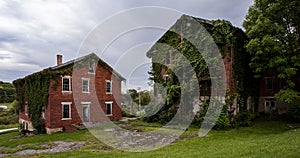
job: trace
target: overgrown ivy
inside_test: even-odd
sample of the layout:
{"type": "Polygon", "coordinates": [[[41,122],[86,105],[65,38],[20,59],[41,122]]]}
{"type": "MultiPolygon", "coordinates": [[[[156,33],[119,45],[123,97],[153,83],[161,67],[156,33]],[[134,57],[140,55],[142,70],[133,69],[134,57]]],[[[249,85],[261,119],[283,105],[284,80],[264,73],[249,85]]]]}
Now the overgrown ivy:
{"type": "MultiPolygon", "coordinates": [[[[201,23],[206,29],[210,34],[219,48],[223,58],[227,55],[229,61],[231,58],[231,54],[227,52],[232,48],[234,49],[233,68],[233,81],[238,81],[236,90],[234,87],[230,87],[231,91],[228,95],[232,96],[231,99],[231,103],[228,102],[227,106],[233,103],[234,96],[238,96],[238,105],[240,108],[240,110],[247,110],[247,99],[251,90],[252,74],[248,65],[250,58],[249,54],[244,47],[248,39],[244,32],[240,29],[233,26],[229,21],[223,20],[216,20],[209,23],[205,22],[201,23]]],[[[189,60],[195,71],[197,75],[198,81],[209,79],[209,70],[205,61],[196,48],[190,42],[185,39],[182,39],[180,35],[176,33],[169,29],[156,43],[162,43],[171,47],[181,53],[189,60]]],[[[165,83],[162,78],[161,71],[163,69],[167,69],[167,67],[162,64],[158,63],[152,63],[152,69],[150,73],[151,77],[149,78],[156,83],[160,83],[164,85],[168,92],[166,106],[172,108],[172,104],[178,103],[179,95],[180,88],[175,88],[179,83],[172,80],[165,83]]],[[[161,61],[161,63],[165,63],[165,55],[157,55],[155,49],[159,49],[155,44],[148,53],[148,57],[153,59],[151,60],[157,60],[153,58],[159,58],[161,61]]],[[[152,118],[158,118],[158,116],[162,114],[165,116],[172,116],[175,114],[163,114],[170,111],[165,107],[152,118]]],[[[174,77],[171,71],[167,71],[168,75],[174,77]]],[[[223,113],[227,113],[226,108],[223,108],[223,113]]],[[[165,122],[165,117],[163,121],[161,122],[165,122]]],[[[192,36],[191,34],[186,36],[192,36]]],[[[180,19],[178,22],[183,19],[180,19]]],[[[160,49],[160,53],[162,52],[160,49]]]]}

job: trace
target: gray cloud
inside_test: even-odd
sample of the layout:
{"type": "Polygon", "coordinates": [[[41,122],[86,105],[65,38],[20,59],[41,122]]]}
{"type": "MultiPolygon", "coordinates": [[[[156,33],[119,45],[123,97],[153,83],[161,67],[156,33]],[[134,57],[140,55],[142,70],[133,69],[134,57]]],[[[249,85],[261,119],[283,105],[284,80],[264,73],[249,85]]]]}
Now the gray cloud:
{"type": "MultiPolygon", "coordinates": [[[[155,6],[166,7],[178,10],[184,13],[207,19],[225,19],[229,20],[235,25],[240,27],[249,6],[253,3],[252,0],[205,0],[201,1],[195,0],[188,1],[176,0],[154,0],[150,1],[130,0],[118,0],[114,1],[108,0],[86,1],[82,0],[76,1],[59,0],[31,1],[2,0],[0,3],[0,65],[0,80],[11,82],[13,80],[19,78],[47,67],[55,65],[55,55],[59,53],[64,55],[64,60],[67,61],[75,58],[82,42],[91,30],[110,17],[122,11],[136,7],[149,6],[155,6]]],[[[163,31],[137,30],[121,37],[113,43],[107,49],[108,54],[104,54],[103,57],[110,65],[114,65],[120,55],[120,51],[123,52],[130,49],[136,45],[143,43],[153,42],[160,37],[163,31]]],[[[144,14],[137,18],[125,19],[115,25],[120,25],[141,20],[149,20],[150,15],[144,14]]],[[[146,72],[147,68],[143,67],[136,74],[143,76],[139,81],[144,81],[147,77],[141,74],[142,70],[146,72]]],[[[88,51],[100,52],[98,48],[92,49],[87,49],[88,51]]],[[[138,81],[137,76],[133,76],[134,80],[138,81]]]]}

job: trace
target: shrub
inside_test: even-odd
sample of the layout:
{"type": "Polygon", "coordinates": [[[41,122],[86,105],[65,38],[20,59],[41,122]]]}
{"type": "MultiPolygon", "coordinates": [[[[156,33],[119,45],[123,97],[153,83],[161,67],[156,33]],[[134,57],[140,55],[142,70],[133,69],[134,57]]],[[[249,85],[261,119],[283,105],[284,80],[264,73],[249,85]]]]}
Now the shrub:
{"type": "Polygon", "coordinates": [[[7,112],[2,112],[0,116],[0,124],[1,124],[5,125],[18,123],[18,115],[13,113],[7,112]]]}
{"type": "Polygon", "coordinates": [[[294,104],[289,110],[287,116],[287,121],[290,122],[296,123],[300,123],[300,104],[298,103],[296,104],[294,104]]]}
{"type": "Polygon", "coordinates": [[[250,111],[246,110],[244,111],[242,111],[237,114],[234,118],[234,123],[233,121],[234,126],[238,127],[239,126],[250,126],[252,123],[255,117],[254,116],[250,111]]]}
{"type": "Polygon", "coordinates": [[[219,117],[215,124],[214,129],[225,129],[231,127],[230,121],[229,119],[224,112],[222,112],[219,117]]]}

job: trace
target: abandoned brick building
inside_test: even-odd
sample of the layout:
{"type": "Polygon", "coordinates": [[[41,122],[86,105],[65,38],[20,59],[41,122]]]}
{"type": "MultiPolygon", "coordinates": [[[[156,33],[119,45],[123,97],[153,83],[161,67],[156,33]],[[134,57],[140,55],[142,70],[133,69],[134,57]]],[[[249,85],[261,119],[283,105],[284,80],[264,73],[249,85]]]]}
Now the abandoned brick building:
{"type": "MultiPolygon", "coordinates": [[[[156,75],[161,76],[156,82],[166,82],[169,78],[168,70],[172,67],[173,62],[176,58],[176,51],[185,50],[181,48],[184,41],[184,35],[178,31],[183,27],[189,26],[192,22],[189,21],[195,21],[202,25],[212,36],[220,33],[220,36],[213,37],[219,50],[222,55],[226,77],[226,87],[229,95],[233,94],[234,98],[229,110],[234,110],[235,115],[239,110],[240,106],[238,101],[241,93],[244,95],[244,108],[253,112],[254,113],[266,113],[277,112],[280,114],[286,113],[291,106],[281,101],[276,100],[274,95],[285,87],[284,83],[277,77],[276,72],[268,72],[262,75],[262,77],[258,79],[254,78],[252,71],[249,66],[250,60],[250,54],[246,50],[243,42],[247,41],[247,37],[243,30],[228,25],[222,27],[220,23],[204,19],[194,17],[187,15],[182,15],[176,22],[152,47],[147,53],[147,56],[154,61],[154,57],[158,54],[163,54],[158,57],[164,62],[162,67],[153,71],[159,71],[156,75]],[[231,31],[230,36],[234,36],[235,42],[229,43],[227,42],[231,40],[217,40],[222,38],[226,39],[226,33],[220,32],[216,29],[224,29],[229,26],[233,28],[226,31],[231,31]],[[169,45],[168,49],[162,48],[164,49],[158,48],[161,43],[169,45]],[[177,34],[173,31],[177,28],[177,34]]],[[[209,99],[211,91],[211,81],[209,76],[199,79],[200,99],[204,100],[209,99]]],[[[157,91],[156,94],[159,98],[161,92],[157,91]]],[[[296,87],[300,87],[299,82],[298,80],[296,87]]],[[[158,67],[154,62],[152,67],[158,67]]],[[[189,48],[189,45],[184,47],[189,48]]]]}
{"type": "MultiPolygon", "coordinates": [[[[45,130],[49,134],[60,131],[72,131],[76,126],[84,124],[91,124],[103,121],[108,118],[111,120],[116,120],[122,118],[120,105],[121,101],[121,82],[125,79],[107,64],[99,58],[96,54],[93,53],[77,59],[62,63],[62,55],[57,55],[57,65],[36,73],[29,75],[24,78],[13,81],[18,91],[18,96],[17,96],[20,106],[19,120],[25,130],[32,131],[39,127],[41,123],[45,130]],[[35,103],[33,97],[35,93],[30,91],[28,87],[33,85],[35,83],[42,86],[46,85],[45,91],[43,96],[45,100],[44,105],[39,106],[40,103],[35,103]],[[52,77],[47,81],[48,76],[52,77]],[[41,113],[38,115],[34,114],[36,113],[41,113]]],[[[38,91],[39,90],[36,85],[34,85],[38,91]]]]}

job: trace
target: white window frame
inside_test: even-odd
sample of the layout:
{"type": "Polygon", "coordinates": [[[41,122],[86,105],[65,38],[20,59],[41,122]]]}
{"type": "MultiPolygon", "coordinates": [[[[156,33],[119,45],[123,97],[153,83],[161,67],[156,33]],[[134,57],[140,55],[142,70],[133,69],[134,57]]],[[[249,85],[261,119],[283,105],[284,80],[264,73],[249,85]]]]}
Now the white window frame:
{"type": "Polygon", "coordinates": [[[71,112],[72,102],[61,102],[62,108],[62,112],[61,117],[62,115],[62,120],[71,120],[72,118],[71,112]],[[64,109],[64,105],[68,105],[69,107],[69,118],[64,118],[63,116],[64,110],[63,112],[64,109]]]}
{"type": "Polygon", "coordinates": [[[72,92],[71,87],[71,76],[63,76],[62,78],[62,92],[72,92]],[[69,81],[69,91],[65,91],[63,88],[64,88],[64,84],[63,81],[64,79],[68,79],[69,81]]]}
{"type": "MultiPolygon", "coordinates": [[[[83,107],[88,107],[89,119],[88,117],[89,121],[87,122],[91,122],[91,116],[90,109],[91,111],[90,106],[91,102],[81,102],[82,108],[83,109],[83,107]]],[[[85,122],[83,116],[83,110],[82,112],[82,122],[85,122]]]]}
{"type": "Polygon", "coordinates": [[[277,109],[277,105],[275,104],[277,104],[275,99],[273,98],[265,98],[264,105],[265,109],[265,113],[270,113],[276,110],[277,109]],[[271,107],[272,103],[273,101],[274,103],[274,107],[271,107]],[[269,107],[267,107],[267,103],[269,103],[269,107]]]}
{"type": "Polygon", "coordinates": [[[105,103],[105,112],[106,116],[113,116],[113,111],[112,104],[113,106],[113,101],[108,101],[106,102],[105,103]],[[107,107],[109,103],[110,106],[111,114],[107,114],[107,107]]]}
{"type": "Polygon", "coordinates": [[[82,78],[82,93],[90,93],[90,82],[89,84],[90,79],[88,78],[82,78]],[[88,91],[84,91],[83,86],[84,88],[83,81],[87,81],[88,85],[88,89],[87,87],[88,91]]]}
{"type": "Polygon", "coordinates": [[[88,74],[95,74],[96,68],[95,64],[96,66],[95,62],[92,62],[92,60],[89,64],[88,70],[88,74]],[[93,67],[93,72],[90,72],[90,68],[91,64],[93,67]]]}
{"type": "Polygon", "coordinates": [[[105,85],[105,90],[106,94],[112,94],[112,81],[110,80],[106,80],[105,85]],[[110,83],[110,92],[107,92],[107,83],[110,83]]]}

